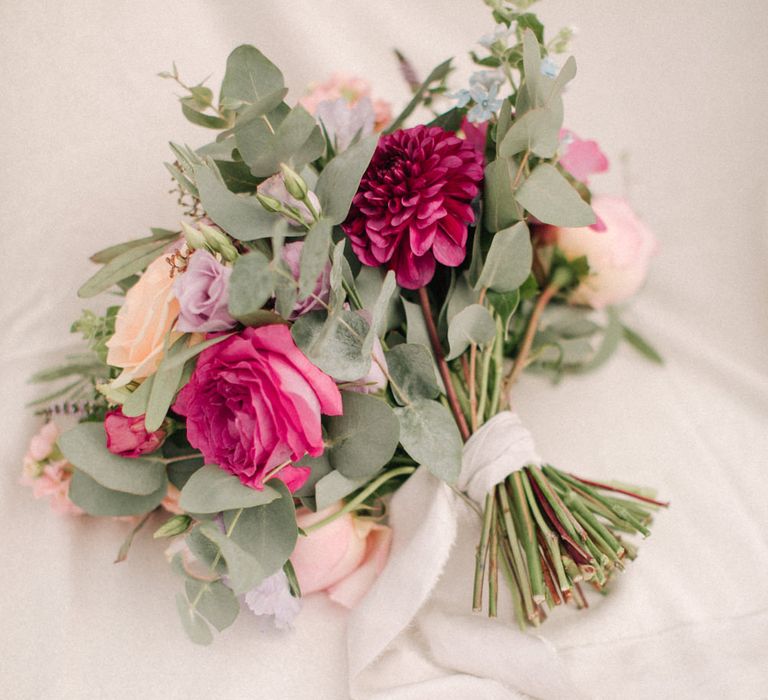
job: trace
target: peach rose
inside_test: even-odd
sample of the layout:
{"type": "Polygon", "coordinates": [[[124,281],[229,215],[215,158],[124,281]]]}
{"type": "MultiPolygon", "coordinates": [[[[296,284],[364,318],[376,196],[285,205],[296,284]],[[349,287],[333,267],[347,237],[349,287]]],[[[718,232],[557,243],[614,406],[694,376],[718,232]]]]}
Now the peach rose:
{"type": "Polygon", "coordinates": [[[636,215],[624,199],[610,196],[595,196],[592,200],[592,207],[604,226],[603,230],[597,231],[590,227],[549,229],[547,239],[551,236],[568,259],[586,256],[590,267],[590,273],[574,291],[569,299],[571,303],[589,306],[598,309],[625,301],[638,291],[646,279],[651,257],[657,252],[658,245],[655,236],[636,215]]]}
{"type": "MultiPolygon", "coordinates": [[[[108,349],[107,364],[124,369],[122,373],[113,383],[113,387],[123,386],[135,379],[144,379],[156,370],[163,354],[164,343],[179,314],[179,303],[173,292],[173,280],[170,275],[170,266],[166,260],[167,254],[178,249],[176,245],[150,264],[135,285],[128,290],[124,304],[117,314],[114,334],[107,344],[108,349]]],[[[181,332],[172,332],[169,343],[173,342],[180,336],[181,332]]]]}
{"type": "MultiPolygon", "coordinates": [[[[365,595],[386,563],[389,553],[392,533],[390,528],[349,514],[346,514],[306,536],[299,537],[291,559],[303,595],[325,590],[331,599],[348,608],[354,607],[365,595]]],[[[297,512],[297,521],[300,528],[304,529],[339,511],[343,504],[339,502],[315,513],[303,508],[297,512]]]]}

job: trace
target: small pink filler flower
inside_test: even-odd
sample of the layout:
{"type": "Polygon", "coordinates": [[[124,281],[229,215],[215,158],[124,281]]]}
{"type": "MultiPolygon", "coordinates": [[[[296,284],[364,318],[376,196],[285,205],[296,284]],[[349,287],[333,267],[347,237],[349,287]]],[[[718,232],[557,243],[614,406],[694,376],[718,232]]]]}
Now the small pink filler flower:
{"type": "Polygon", "coordinates": [[[353,200],[349,215],[343,227],[350,239],[354,252],[363,263],[370,266],[385,266],[395,271],[398,284],[409,289],[416,289],[428,283],[433,277],[437,262],[450,267],[460,265],[465,258],[469,224],[475,219],[471,204],[479,190],[479,184],[483,177],[483,155],[470,143],[438,127],[417,126],[382,137],[353,200]]]}

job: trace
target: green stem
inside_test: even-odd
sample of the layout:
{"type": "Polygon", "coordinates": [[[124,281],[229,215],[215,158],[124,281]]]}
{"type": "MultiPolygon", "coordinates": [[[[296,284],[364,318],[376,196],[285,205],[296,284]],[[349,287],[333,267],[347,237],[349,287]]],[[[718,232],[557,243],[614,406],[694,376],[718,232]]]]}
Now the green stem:
{"type": "Polygon", "coordinates": [[[482,595],[485,566],[487,556],[489,537],[493,523],[494,507],[494,500],[492,494],[488,494],[485,500],[483,525],[481,533],[481,538],[476,551],[476,560],[473,593],[473,611],[479,611],[482,607],[482,595]]]}
{"type": "Polygon", "coordinates": [[[537,613],[533,601],[530,583],[520,549],[520,543],[513,517],[510,503],[505,484],[501,482],[496,489],[498,494],[502,518],[506,531],[513,569],[519,585],[528,618],[533,619],[537,613]]]}
{"type": "Polygon", "coordinates": [[[477,411],[477,421],[478,427],[484,423],[486,406],[488,395],[490,367],[494,347],[496,342],[499,342],[497,337],[494,343],[490,343],[483,351],[479,392],[480,392],[480,398],[477,411]]]}
{"type": "Polygon", "coordinates": [[[490,412],[495,412],[501,410],[500,402],[501,390],[503,379],[504,344],[503,333],[503,329],[501,317],[497,315],[496,320],[496,340],[494,344],[494,352],[493,356],[494,364],[494,376],[493,391],[489,408],[490,412]]]}
{"type": "Polygon", "coordinates": [[[511,485],[513,499],[521,527],[519,533],[526,556],[534,603],[539,604],[544,602],[546,598],[544,588],[543,574],[536,535],[535,525],[531,517],[524,491],[521,472],[517,470],[507,479],[511,485]]]}
{"type": "Polygon", "coordinates": [[[397,476],[413,473],[417,467],[410,466],[408,467],[400,467],[384,473],[379,478],[372,482],[353,499],[348,502],[338,511],[318,522],[302,529],[307,535],[329,524],[338,518],[354,510],[382,485],[391,479],[397,476]]]}

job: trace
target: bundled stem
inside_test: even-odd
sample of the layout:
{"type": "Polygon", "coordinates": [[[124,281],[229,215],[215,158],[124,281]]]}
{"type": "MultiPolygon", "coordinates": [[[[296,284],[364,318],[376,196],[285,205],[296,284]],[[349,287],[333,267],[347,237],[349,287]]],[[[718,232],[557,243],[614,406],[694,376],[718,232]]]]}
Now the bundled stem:
{"type": "Polygon", "coordinates": [[[579,586],[579,582],[588,582],[601,591],[614,573],[624,568],[624,559],[634,559],[637,550],[621,537],[620,533],[648,535],[652,511],[668,504],[649,498],[644,491],[583,480],[549,466],[539,467],[529,465],[507,477],[486,499],[481,538],[477,551],[473,600],[473,610],[482,610],[484,583],[487,578],[488,615],[495,618],[498,608],[498,579],[500,570],[510,590],[516,618],[521,627],[538,625],[546,619],[546,611],[560,604],[572,602],[579,608],[587,608],[587,600],[579,586]]]}

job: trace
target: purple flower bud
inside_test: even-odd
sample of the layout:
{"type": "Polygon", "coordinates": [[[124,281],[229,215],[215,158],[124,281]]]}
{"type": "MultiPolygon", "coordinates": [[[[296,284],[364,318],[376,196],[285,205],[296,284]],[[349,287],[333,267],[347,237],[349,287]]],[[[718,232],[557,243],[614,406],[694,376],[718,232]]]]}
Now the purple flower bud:
{"type": "Polygon", "coordinates": [[[222,264],[207,251],[202,249],[194,252],[191,257],[186,271],[175,280],[173,288],[180,305],[180,313],[176,328],[184,332],[200,332],[204,333],[228,330],[236,326],[236,321],[229,315],[228,308],[229,279],[233,269],[222,264]]]}

